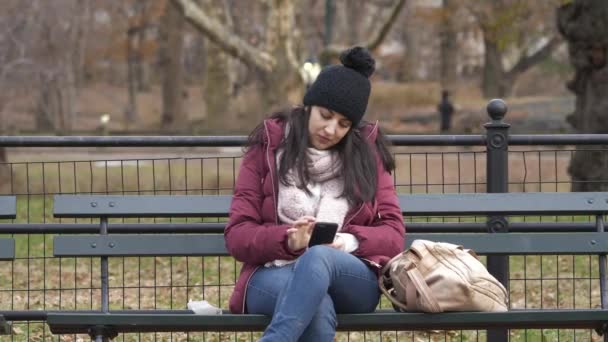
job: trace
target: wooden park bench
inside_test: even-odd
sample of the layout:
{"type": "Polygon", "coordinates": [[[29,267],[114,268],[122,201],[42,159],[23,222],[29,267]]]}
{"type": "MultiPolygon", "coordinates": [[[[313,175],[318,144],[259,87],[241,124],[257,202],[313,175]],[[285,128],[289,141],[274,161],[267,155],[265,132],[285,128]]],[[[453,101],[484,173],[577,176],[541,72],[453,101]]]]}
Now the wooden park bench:
{"type": "MultiPolygon", "coordinates": [[[[0,218],[5,219],[14,219],[16,216],[16,196],[0,196],[0,218]]],[[[0,238],[0,261],[14,260],[15,256],[15,240],[12,238],[0,238]]],[[[3,315],[0,315],[0,335],[10,334],[11,330],[10,326],[3,315]]]]}
{"type": "MultiPolygon", "coordinates": [[[[422,232],[409,232],[406,236],[406,248],[415,238],[456,243],[472,249],[479,254],[497,258],[514,255],[599,255],[601,296],[601,307],[588,309],[515,309],[498,313],[468,312],[433,314],[417,313],[400,313],[385,309],[369,314],[338,314],[338,329],[344,331],[401,330],[452,330],[550,328],[591,328],[603,335],[608,321],[608,308],[606,304],[606,254],[608,250],[608,235],[604,231],[604,216],[608,211],[608,193],[477,193],[473,194],[414,194],[400,195],[400,203],[404,215],[414,217],[483,217],[484,226],[488,216],[488,229],[461,231],[455,225],[437,220],[430,220],[428,225],[443,224],[444,228],[432,233],[422,232]],[[582,215],[595,217],[595,230],[566,231],[523,228],[505,232],[510,223],[502,217],[513,216],[559,216],[564,215],[582,215]]],[[[227,217],[231,196],[194,196],[188,195],[132,196],[59,195],[54,197],[54,217],[100,218],[100,233],[95,235],[61,235],[54,238],[54,255],[58,257],[101,257],[102,310],[95,312],[49,312],[47,322],[53,334],[84,333],[94,338],[111,337],[124,332],[250,331],[262,331],[269,322],[269,317],[261,315],[237,315],[226,312],[221,315],[197,315],[188,310],[133,310],[109,311],[108,304],[107,258],[118,256],[228,256],[223,236],[220,232],[205,234],[108,234],[108,217],[227,217]]]]}

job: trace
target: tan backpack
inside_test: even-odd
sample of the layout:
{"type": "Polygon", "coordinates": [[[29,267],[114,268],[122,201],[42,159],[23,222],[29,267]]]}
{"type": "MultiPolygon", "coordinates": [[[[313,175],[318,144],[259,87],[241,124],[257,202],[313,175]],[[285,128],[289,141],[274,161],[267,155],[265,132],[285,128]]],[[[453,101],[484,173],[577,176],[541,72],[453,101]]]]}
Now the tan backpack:
{"type": "Polygon", "coordinates": [[[414,240],[410,248],[390,260],[387,265],[383,268],[379,283],[381,290],[393,304],[395,310],[403,312],[426,312],[435,313],[447,311],[508,311],[508,296],[505,287],[493,277],[479,260],[474,252],[454,244],[421,240],[414,240]]]}

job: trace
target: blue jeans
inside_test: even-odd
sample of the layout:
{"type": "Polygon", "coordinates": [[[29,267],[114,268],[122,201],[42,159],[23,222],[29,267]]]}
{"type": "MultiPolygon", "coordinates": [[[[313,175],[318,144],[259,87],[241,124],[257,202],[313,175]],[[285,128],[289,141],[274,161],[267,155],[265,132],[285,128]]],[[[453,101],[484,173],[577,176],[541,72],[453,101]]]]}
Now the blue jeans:
{"type": "Polygon", "coordinates": [[[248,313],[272,316],[272,320],[260,341],[268,342],[275,341],[313,341],[318,342],[333,341],[337,324],[336,313],[365,313],[374,311],[379,301],[380,295],[376,273],[356,257],[330,247],[319,245],[309,249],[298,258],[296,262],[283,267],[259,268],[251,278],[247,289],[246,302],[248,313]]]}

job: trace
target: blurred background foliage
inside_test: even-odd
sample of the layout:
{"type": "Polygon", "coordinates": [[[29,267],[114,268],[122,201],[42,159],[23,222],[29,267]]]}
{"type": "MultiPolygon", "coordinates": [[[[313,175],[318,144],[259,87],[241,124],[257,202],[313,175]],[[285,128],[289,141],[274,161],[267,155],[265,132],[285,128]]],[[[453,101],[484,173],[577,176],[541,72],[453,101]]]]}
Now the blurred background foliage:
{"type": "Polygon", "coordinates": [[[388,130],[397,133],[435,130],[435,108],[443,88],[451,92],[461,118],[454,127],[466,133],[467,128],[458,122],[475,120],[487,99],[497,97],[509,98],[511,103],[540,102],[571,95],[564,85],[575,74],[568,58],[568,48],[558,31],[556,15],[558,7],[568,3],[562,0],[525,1],[521,0],[256,0],[3,0],[0,7],[0,132],[8,134],[244,134],[271,111],[300,103],[308,79],[301,69],[304,63],[337,63],[336,56],[342,48],[357,44],[370,48],[377,59],[378,68],[372,79],[374,84],[368,118],[382,120],[388,130]]]}

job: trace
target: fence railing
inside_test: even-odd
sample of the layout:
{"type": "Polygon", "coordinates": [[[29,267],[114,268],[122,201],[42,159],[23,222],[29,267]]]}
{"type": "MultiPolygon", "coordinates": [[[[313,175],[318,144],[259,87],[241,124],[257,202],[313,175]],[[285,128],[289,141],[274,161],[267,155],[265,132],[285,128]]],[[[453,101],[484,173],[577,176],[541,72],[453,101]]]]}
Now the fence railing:
{"type": "MultiPolygon", "coordinates": [[[[55,147],[54,151],[0,164],[0,194],[17,196],[17,219],[0,221],[0,236],[10,236],[16,240],[16,260],[0,262],[0,313],[13,322],[13,335],[0,336],[0,341],[54,339],[44,324],[47,312],[59,310],[98,310],[101,306],[98,282],[100,265],[96,258],[57,258],[52,256],[52,239],[55,234],[78,234],[98,232],[99,224],[90,220],[59,219],[52,217],[52,196],[56,194],[230,194],[233,190],[241,155],[239,148],[224,153],[216,148],[242,146],[246,140],[244,136],[169,137],[18,137],[0,136],[0,147],[5,147],[11,160],[11,148],[35,152],[37,148],[55,147]],[[150,151],[159,148],[193,148],[186,153],[181,151],[170,157],[149,157],[150,151]],[[112,148],[112,158],[95,159],[79,148],[112,148]],[[129,155],[122,155],[117,149],[129,149],[129,155]]],[[[500,100],[488,104],[489,120],[482,135],[390,135],[397,166],[394,176],[397,192],[480,192],[569,191],[571,184],[566,167],[578,147],[593,145],[608,145],[608,135],[511,135],[509,125],[504,121],[506,106],[500,100]]],[[[200,257],[110,258],[110,308],[115,309],[183,309],[189,299],[204,299],[225,308],[240,267],[232,258],[200,257]]],[[[595,307],[599,303],[598,259],[586,256],[540,256],[536,257],[491,257],[487,259],[488,268],[510,288],[512,306],[516,308],[542,308],[595,307]]],[[[472,221],[459,218],[439,218],[435,220],[413,220],[407,223],[408,232],[471,231],[489,231],[497,233],[512,231],[596,231],[587,217],[557,217],[553,219],[518,218],[512,222],[502,217],[483,218],[472,221]]],[[[194,233],[223,232],[224,219],[175,218],[171,219],[111,219],[107,230],[112,233],[194,233]]],[[[430,333],[383,332],[339,334],[339,340],[465,340],[506,338],[475,332],[444,332],[438,337],[430,333]]],[[[125,334],[124,340],[172,339],[209,340],[249,340],[258,335],[250,333],[191,333],[187,334],[125,334]]],[[[541,336],[569,340],[590,340],[597,337],[592,331],[560,331],[511,331],[511,339],[536,341],[541,336]]],[[[68,340],[81,338],[64,336],[68,340]]]]}

